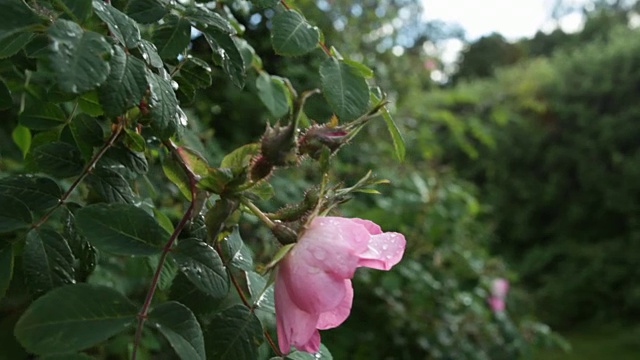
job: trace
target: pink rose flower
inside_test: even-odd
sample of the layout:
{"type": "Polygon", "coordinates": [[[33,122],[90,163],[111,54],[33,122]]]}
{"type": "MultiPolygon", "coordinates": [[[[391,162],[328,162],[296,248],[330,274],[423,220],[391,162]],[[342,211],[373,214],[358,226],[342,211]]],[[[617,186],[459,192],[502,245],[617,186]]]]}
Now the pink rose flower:
{"type": "Polygon", "coordinates": [[[509,286],[509,281],[503,278],[497,278],[492,281],[491,287],[491,295],[488,300],[489,305],[494,312],[499,312],[504,311],[505,307],[505,299],[508,292],[509,286]]]}
{"type": "Polygon", "coordinates": [[[336,327],[346,320],[352,307],[353,289],[351,281],[357,267],[366,267],[383,270],[388,270],[400,261],[404,252],[406,241],[402,234],[390,232],[383,233],[380,227],[371,221],[354,218],[350,219],[337,217],[315,217],[292,249],[279,264],[275,284],[275,303],[279,349],[284,353],[288,353],[292,345],[301,351],[318,352],[320,344],[320,336],[319,331],[336,327]]]}

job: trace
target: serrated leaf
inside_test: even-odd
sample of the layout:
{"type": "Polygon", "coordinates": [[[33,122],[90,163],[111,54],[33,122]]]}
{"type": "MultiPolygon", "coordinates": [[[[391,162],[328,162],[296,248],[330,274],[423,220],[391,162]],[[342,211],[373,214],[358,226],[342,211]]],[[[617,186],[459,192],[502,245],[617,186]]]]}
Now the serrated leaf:
{"type": "Polygon", "coordinates": [[[207,359],[220,360],[257,359],[257,349],[264,339],[261,325],[257,317],[248,309],[243,305],[235,305],[212,317],[211,324],[207,329],[206,336],[207,359]]]}
{"type": "Polygon", "coordinates": [[[144,59],[147,64],[153,67],[158,68],[162,68],[164,64],[158,53],[156,46],[152,43],[148,41],[143,39],[140,44],[139,48],[138,48],[141,53],[142,58],[144,59]]]}
{"type": "Polygon", "coordinates": [[[279,77],[271,76],[263,71],[256,80],[256,87],[258,91],[258,96],[262,102],[274,117],[279,118],[287,114],[289,110],[289,92],[283,81],[279,77]]]}
{"type": "Polygon", "coordinates": [[[352,69],[357,70],[359,74],[365,78],[369,78],[373,77],[374,74],[373,70],[368,67],[364,64],[359,62],[347,59],[344,59],[343,62],[349,65],[352,69]]]}
{"type": "Polygon", "coordinates": [[[116,172],[106,168],[97,168],[89,174],[86,180],[89,186],[100,195],[105,202],[114,203],[124,203],[131,204],[134,202],[135,196],[129,184],[123,176],[116,172]]]}
{"type": "Polygon", "coordinates": [[[109,65],[108,60],[111,55],[111,47],[103,36],[95,32],[85,31],[76,23],[59,18],[49,29],[48,33],[51,40],[49,56],[51,66],[57,77],[60,89],[68,93],[79,94],[97,87],[105,81],[109,73],[109,65]]]}
{"type": "Polygon", "coordinates": [[[216,299],[199,290],[183,273],[178,273],[172,284],[170,291],[169,298],[177,301],[187,306],[192,312],[198,316],[207,316],[214,312],[218,308],[219,304],[224,299],[216,299]]]}
{"type": "MultiPolygon", "coordinates": [[[[385,122],[388,130],[392,138],[394,148],[396,156],[400,161],[404,160],[406,152],[404,139],[391,115],[385,105],[380,110],[380,111],[385,122]]],[[[372,92],[370,96],[372,102],[378,102],[381,100],[372,92]]]]}
{"type": "Polygon", "coordinates": [[[146,147],[146,143],[144,137],[138,133],[125,127],[125,136],[123,141],[127,148],[131,149],[132,151],[139,152],[144,152],[146,147]]]}
{"type": "Polygon", "coordinates": [[[131,0],[125,9],[127,14],[136,21],[143,24],[151,24],[163,18],[169,11],[169,10],[162,5],[159,0],[131,0]]]}
{"type": "Polygon", "coordinates": [[[140,32],[137,25],[134,20],[130,18],[125,14],[120,11],[109,4],[101,0],[93,0],[92,4],[95,11],[99,18],[103,20],[108,25],[110,33],[123,45],[130,49],[135,48],[139,45],[141,38],[140,32]]]}
{"type": "Polygon", "coordinates": [[[343,61],[332,57],[325,60],[320,67],[320,72],[323,95],[327,100],[333,110],[340,120],[344,122],[353,120],[361,116],[366,112],[369,101],[369,88],[366,81],[359,71],[343,61]]]}
{"type": "Polygon", "coordinates": [[[105,163],[110,162],[114,166],[113,170],[121,169],[123,168],[132,173],[141,175],[146,173],[148,170],[148,163],[144,153],[140,152],[135,152],[127,148],[114,146],[110,148],[98,164],[104,167],[108,167],[105,163]]]}
{"type": "Polygon", "coordinates": [[[31,138],[32,140],[31,131],[26,127],[21,125],[17,125],[12,132],[12,138],[14,142],[22,152],[23,158],[25,158],[30,148],[31,144],[31,138]]]}
{"type": "Polygon", "coordinates": [[[70,248],[66,240],[59,234],[53,230],[45,229],[33,229],[27,235],[22,257],[23,261],[25,279],[27,284],[32,291],[37,294],[44,293],[56,287],[76,282],[75,277],[73,264],[74,258],[70,248]]]}
{"type": "Polygon", "coordinates": [[[102,144],[104,140],[104,132],[102,127],[96,119],[86,114],[79,114],[74,117],[69,125],[69,128],[74,139],[78,147],[82,154],[83,158],[88,160],[93,154],[93,148],[102,144]]]}
{"type": "Polygon", "coordinates": [[[56,104],[50,103],[39,103],[38,106],[30,106],[25,109],[25,111],[20,114],[18,119],[20,124],[34,130],[46,130],[54,128],[63,124],[66,120],[66,115],[56,104]]]}
{"type": "Polygon", "coordinates": [[[235,227],[231,233],[220,242],[224,253],[224,263],[235,267],[245,271],[253,271],[253,261],[251,251],[244,242],[241,237],[237,227],[235,227]]]}
{"type": "Polygon", "coordinates": [[[187,167],[195,174],[201,177],[207,175],[209,171],[209,167],[206,159],[201,154],[196,151],[185,146],[180,146],[177,151],[187,167]]]}
{"type": "Polygon", "coordinates": [[[153,33],[152,38],[153,43],[156,45],[160,57],[164,59],[174,59],[186,49],[190,42],[191,24],[187,19],[171,14],[164,18],[164,23],[156,28],[153,33]]]}
{"type": "Polygon", "coordinates": [[[246,75],[244,61],[240,53],[236,44],[229,34],[223,33],[214,29],[210,28],[203,30],[205,37],[213,51],[214,61],[223,68],[224,71],[236,86],[240,88],[244,86],[246,75]]]}
{"type": "Polygon", "coordinates": [[[195,22],[199,30],[207,29],[208,27],[212,27],[222,32],[230,34],[236,34],[235,30],[228,21],[217,13],[202,6],[195,5],[187,8],[184,14],[184,16],[190,20],[195,22]]]}
{"type": "Polygon", "coordinates": [[[156,74],[148,72],[148,80],[151,93],[149,107],[151,118],[151,126],[157,136],[163,139],[168,139],[177,131],[178,125],[178,102],[170,81],[156,74]]]}
{"type": "Polygon", "coordinates": [[[47,210],[57,205],[62,194],[60,187],[52,180],[48,178],[30,175],[19,175],[0,179],[0,194],[5,194],[13,196],[23,202],[31,211],[36,212],[47,210]]]}
{"type": "Polygon", "coordinates": [[[22,32],[5,38],[0,41],[0,59],[8,58],[14,55],[20,51],[25,45],[35,37],[35,34],[28,32],[22,32]]]}
{"type": "Polygon", "coordinates": [[[280,1],[281,0],[251,0],[252,4],[253,4],[259,9],[263,9],[275,7],[280,1]]]}
{"type": "Polygon", "coordinates": [[[201,328],[193,313],[185,306],[177,302],[172,301],[156,306],[149,315],[149,323],[154,326],[164,335],[180,359],[184,360],[199,359],[206,359],[205,352],[204,340],[201,328]]]}
{"type": "Polygon", "coordinates": [[[92,273],[96,266],[97,260],[97,254],[95,248],[83,237],[77,231],[75,224],[75,216],[71,211],[67,211],[67,215],[64,221],[63,233],[62,234],[68,243],[74,258],[75,258],[74,265],[76,281],[81,282],[86,281],[87,277],[92,273]]]}
{"type": "Polygon", "coordinates": [[[98,95],[96,90],[92,90],[83,94],[77,99],[80,110],[88,115],[96,117],[104,114],[102,107],[99,102],[98,95]]]}
{"type": "Polygon", "coordinates": [[[189,57],[180,68],[178,75],[184,78],[191,85],[196,88],[205,88],[211,86],[212,83],[211,68],[207,63],[200,59],[192,57],[189,57]]]}
{"type": "Polygon", "coordinates": [[[246,191],[245,195],[253,195],[258,198],[262,200],[268,200],[274,196],[275,192],[273,188],[269,182],[265,180],[259,182],[246,191]]]}
{"type": "Polygon", "coordinates": [[[182,239],[179,243],[171,252],[171,256],[176,262],[180,271],[201,291],[215,298],[220,298],[226,296],[228,292],[229,284],[228,276],[225,268],[217,252],[210,246],[201,240],[195,239],[182,239]]]}
{"type": "Polygon", "coordinates": [[[127,55],[123,49],[119,46],[114,46],[114,54],[110,62],[111,71],[108,77],[104,83],[98,90],[99,99],[107,116],[115,117],[122,114],[128,109],[139,104],[148,87],[145,64],[140,60],[131,55],[127,55]]]}
{"type": "Polygon", "coordinates": [[[136,318],[137,308],[126,299],[123,295],[108,287],[86,284],[64,286],[53,290],[34,301],[24,313],[16,325],[15,334],[20,343],[30,352],[37,354],[59,354],[77,351],[90,347],[103,341],[114,335],[127,330],[136,318]]]}
{"type": "Polygon", "coordinates": [[[76,147],[65,142],[58,141],[52,142],[36,147],[33,151],[33,159],[36,166],[39,170],[56,177],[63,178],[79,175],[82,171],[84,165],[80,151],[76,147]]]}
{"type": "Polygon", "coordinates": [[[12,245],[6,244],[0,247],[0,300],[4,297],[12,279],[14,262],[13,249],[12,245]]]}
{"type": "Polygon", "coordinates": [[[0,234],[12,232],[16,230],[24,229],[28,228],[33,220],[32,215],[27,205],[18,198],[10,194],[0,193],[0,218],[0,234]]]}
{"type": "MultiPolygon", "coordinates": [[[[158,289],[163,291],[168,290],[171,286],[173,281],[178,273],[178,268],[174,263],[170,261],[165,261],[160,272],[158,282],[158,289]]],[[[155,272],[159,264],[159,260],[161,255],[154,255],[147,258],[147,264],[149,265],[151,272],[155,272]]],[[[163,229],[167,230],[164,226],[163,229]]]]}
{"type": "Polygon", "coordinates": [[[83,353],[77,353],[73,354],[69,353],[65,353],[65,354],[54,355],[50,355],[38,358],[40,359],[38,360],[94,360],[97,359],[93,357],[83,353]]]}
{"type": "Polygon", "coordinates": [[[253,306],[269,313],[275,313],[274,290],[272,284],[268,284],[267,280],[257,273],[250,271],[246,272],[246,279],[248,288],[251,295],[253,306]]]}
{"type": "Polygon", "coordinates": [[[39,17],[28,7],[24,1],[20,0],[4,0],[0,2],[0,40],[26,28],[42,23],[44,20],[39,17]]]}
{"type": "Polygon", "coordinates": [[[325,345],[321,344],[318,352],[314,354],[302,351],[296,351],[286,356],[286,360],[334,360],[331,354],[325,345]]]}
{"type": "Polygon", "coordinates": [[[175,159],[171,158],[166,158],[162,165],[163,172],[168,179],[175,185],[176,185],[186,200],[191,201],[192,199],[190,180],[189,179],[175,159]]]}
{"type": "Polygon", "coordinates": [[[318,28],[310,25],[302,15],[296,11],[292,10],[286,10],[274,16],[271,32],[271,38],[273,47],[276,52],[281,55],[292,56],[297,56],[305,54],[316,48],[320,39],[320,34],[318,28]]]}
{"type": "Polygon", "coordinates": [[[100,250],[116,254],[127,255],[139,255],[143,256],[156,254],[161,251],[161,245],[169,238],[169,234],[161,227],[153,217],[141,209],[129,204],[93,204],[80,209],[76,214],[76,224],[79,230],[91,244],[100,250]]]}

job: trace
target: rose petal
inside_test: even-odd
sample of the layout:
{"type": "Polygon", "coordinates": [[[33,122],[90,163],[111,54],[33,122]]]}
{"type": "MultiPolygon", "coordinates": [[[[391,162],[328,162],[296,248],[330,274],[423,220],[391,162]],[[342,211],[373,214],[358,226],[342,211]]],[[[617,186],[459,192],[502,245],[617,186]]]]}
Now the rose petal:
{"type": "Polygon", "coordinates": [[[293,302],[288,293],[287,288],[281,277],[280,270],[276,279],[274,292],[276,313],[278,341],[281,352],[288,353],[292,344],[298,348],[307,346],[316,334],[318,338],[318,348],[319,346],[319,334],[316,329],[316,325],[318,321],[319,315],[315,314],[310,314],[302,310],[293,302]]]}
{"type": "Polygon", "coordinates": [[[292,301],[301,309],[307,312],[317,314],[334,308],[339,305],[345,295],[344,279],[341,279],[305,261],[305,257],[297,253],[300,249],[295,248],[280,262],[278,275],[287,287],[288,293],[292,301]]]}
{"type": "Polygon", "coordinates": [[[315,330],[311,337],[306,343],[302,344],[294,344],[295,347],[299,350],[311,353],[315,353],[319,351],[321,339],[320,335],[318,330],[315,330]]]}
{"type": "Polygon", "coordinates": [[[318,321],[317,328],[321,330],[329,329],[337,327],[345,321],[349,315],[352,307],[353,298],[354,294],[352,285],[351,280],[345,280],[344,283],[346,292],[344,297],[341,303],[335,308],[333,310],[321,313],[318,321]]]}
{"type": "Polygon", "coordinates": [[[349,219],[354,222],[362,225],[366,228],[370,235],[377,235],[382,233],[382,230],[380,226],[369,220],[357,218],[356,218],[349,219]]]}
{"type": "Polygon", "coordinates": [[[399,262],[403,255],[406,245],[406,241],[403,235],[399,233],[390,232],[386,232],[381,234],[372,236],[368,244],[368,249],[360,255],[360,259],[357,265],[382,270],[388,270],[399,262]]]}

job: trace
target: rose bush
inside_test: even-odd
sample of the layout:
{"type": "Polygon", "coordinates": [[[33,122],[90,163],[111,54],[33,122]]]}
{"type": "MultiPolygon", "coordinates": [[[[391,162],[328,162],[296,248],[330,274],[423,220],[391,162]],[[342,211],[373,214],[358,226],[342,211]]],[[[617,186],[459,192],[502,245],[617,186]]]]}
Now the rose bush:
{"type": "Polygon", "coordinates": [[[351,281],[357,267],[366,267],[383,270],[388,270],[400,261],[404,252],[406,242],[403,235],[395,232],[383,232],[379,226],[371,221],[354,218],[350,219],[337,217],[316,217],[310,223],[299,239],[297,243],[279,264],[275,285],[275,298],[278,341],[280,349],[283,353],[287,353],[292,345],[298,349],[309,352],[318,352],[320,344],[319,330],[334,328],[343,323],[350,313],[353,299],[353,289],[351,281]]]}

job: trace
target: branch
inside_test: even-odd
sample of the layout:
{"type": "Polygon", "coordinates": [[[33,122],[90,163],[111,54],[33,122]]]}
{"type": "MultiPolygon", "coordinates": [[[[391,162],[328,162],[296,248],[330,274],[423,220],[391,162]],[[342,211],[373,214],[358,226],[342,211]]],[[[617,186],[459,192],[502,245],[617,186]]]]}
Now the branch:
{"type": "Polygon", "coordinates": [[[85,167],[82,172],[75,180],[68,189],[61,197],[56,205],[47,212],[36,222],[30,227],[35,229],[42,225],[54,212],[62,206],[71,194],[77,187],[93,169],[97,163],[111,146],[113,145],[123,130],[123,124],[119,123],[113,130],[111,135],[96,154],[92,157],[85,167]]]}
{"type": "Polygon", "coordinates": [[[137,350],[139,346],[142,334],[144,323],[146,321],[149,309],[160,279],[160,275],[168,254],[173,244],[184,227],[191,218],[197,200],[196,195],[196,179],[195,175],[181,156],[176,146],[169,139],[163,143],[176,157],[178,162],[189,179],[189,183],[191,195],[191,201],[186,211],[163,248],[162,252],[159,259],[158,264],[152,278],[151,283],[144,302],[137,316],[138,320],[134,341],[131,360],[135,360],[137,355],[137,350]]]}

